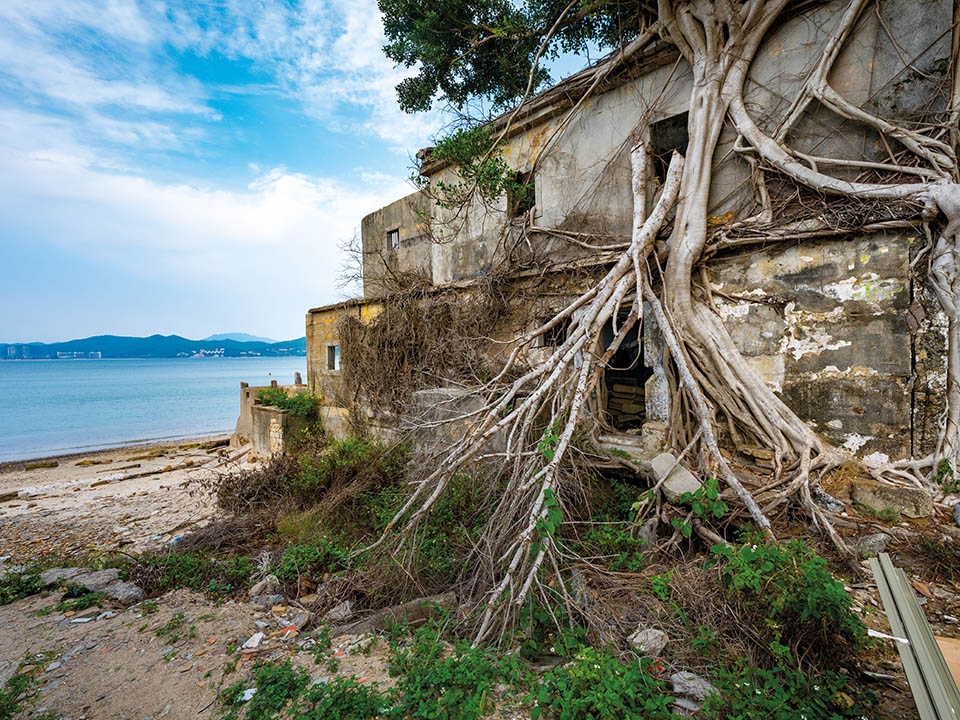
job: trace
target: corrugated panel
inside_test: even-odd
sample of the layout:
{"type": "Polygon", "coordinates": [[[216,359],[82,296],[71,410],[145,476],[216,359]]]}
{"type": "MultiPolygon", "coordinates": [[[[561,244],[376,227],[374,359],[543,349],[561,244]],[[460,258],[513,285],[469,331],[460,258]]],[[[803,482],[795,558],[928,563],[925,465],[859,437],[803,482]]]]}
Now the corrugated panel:
{"type": "Polygon", "coordinates": [[[870,565],[876,579],[884,609],[890,623],[893,635],[906,641],[897,640],[897,645],[920,716],[924,720],[960,720],[960,693],[926,620],[904,572],[895,567],[886,553],[881,553],[878,557],[869,559],[870,565]]]}

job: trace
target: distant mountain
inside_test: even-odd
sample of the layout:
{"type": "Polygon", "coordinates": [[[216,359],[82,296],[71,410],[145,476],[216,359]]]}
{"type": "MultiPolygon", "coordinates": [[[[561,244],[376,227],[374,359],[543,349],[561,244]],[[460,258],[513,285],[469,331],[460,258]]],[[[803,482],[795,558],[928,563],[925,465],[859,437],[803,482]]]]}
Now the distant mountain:
{"type": "Polygon", "coordinates": [[[210,335],[202,340],[211,341],[231,340],[241,342],[259,342],[271,344],[278,342],[274,339],[240,332],[222,333],[210,335]]]}
{"type": "Polygon", "coordinates": [[[0,359],[89,358],[165,358],[283,356],[306,356],[306,337],[278,342],[247,341],[243,342],[230,339],[216,340],[191,340],[177,335],[140,337],[103,335],[57,343],[26,343],[0,344],[0,359]]]}

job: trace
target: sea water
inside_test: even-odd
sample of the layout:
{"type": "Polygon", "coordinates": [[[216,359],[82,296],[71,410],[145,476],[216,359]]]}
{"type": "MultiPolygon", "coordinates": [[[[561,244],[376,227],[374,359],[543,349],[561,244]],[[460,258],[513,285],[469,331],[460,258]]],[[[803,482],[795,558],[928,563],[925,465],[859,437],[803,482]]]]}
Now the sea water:
{"type": "Polygon", "coordinates": [[[0,361],[0,461],[29,458],[112,447],[142,441],[194,437],[232,432],[239,413],[241,380],[257,386],[276,380],[281,384],[292,384],[297,370],[306,378],[306,357],[246,358],[158,359],[95,359],[0,361]]]}

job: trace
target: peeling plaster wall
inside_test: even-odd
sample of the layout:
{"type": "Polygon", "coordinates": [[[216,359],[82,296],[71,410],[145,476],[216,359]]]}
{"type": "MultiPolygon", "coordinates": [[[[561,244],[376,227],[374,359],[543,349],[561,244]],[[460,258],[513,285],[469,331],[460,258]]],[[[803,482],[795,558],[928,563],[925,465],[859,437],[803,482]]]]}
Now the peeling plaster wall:
{"type": "MultiPolygon", "coordinates": [[[[912,453],[915,329],[908,320],[913,291],[908,266],[917,237],[907,230],[854,236],[844,240],[805,241],[715,261],[708,268],[716,305],[735,343],[758,373],[786,403],[830,441],[864,457],[899,459],[912,453]]],[[[944,358],[944,347],[931,338],[930,357],[944,358]]]]}

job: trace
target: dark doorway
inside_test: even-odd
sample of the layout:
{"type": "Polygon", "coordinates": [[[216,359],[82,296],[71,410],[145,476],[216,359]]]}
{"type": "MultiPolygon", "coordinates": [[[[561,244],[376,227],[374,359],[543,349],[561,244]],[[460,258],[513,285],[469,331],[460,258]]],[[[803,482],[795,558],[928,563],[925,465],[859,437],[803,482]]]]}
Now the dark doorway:
{"type": "Polygon", "coordinates": [[[685,156],[689,142],[688,132],[688,113],[684,112],[650,124],[650,149],[654,171],[661,183],[665,181],[667,171],[674,149],[685,156]]]}
{"type": "MultiPolygon", "coordinates": [[[[641,427],[645,419],[645,401],[644,388],[646,381],[653,373],[644,363],[642,337],[638,331],[639,323],[630,330],[608,363],[604,373],[604,381],[607,394],[607,408],[608,418],[614,428],[623,431],[641,427]]],[[[608,321],[603,332],[603,346],[609,348],[615,336],[612,322],[608,321]]],[[[629,308],[622,311],[618,323],[618,329],[629,313],[629,308]]]]}

